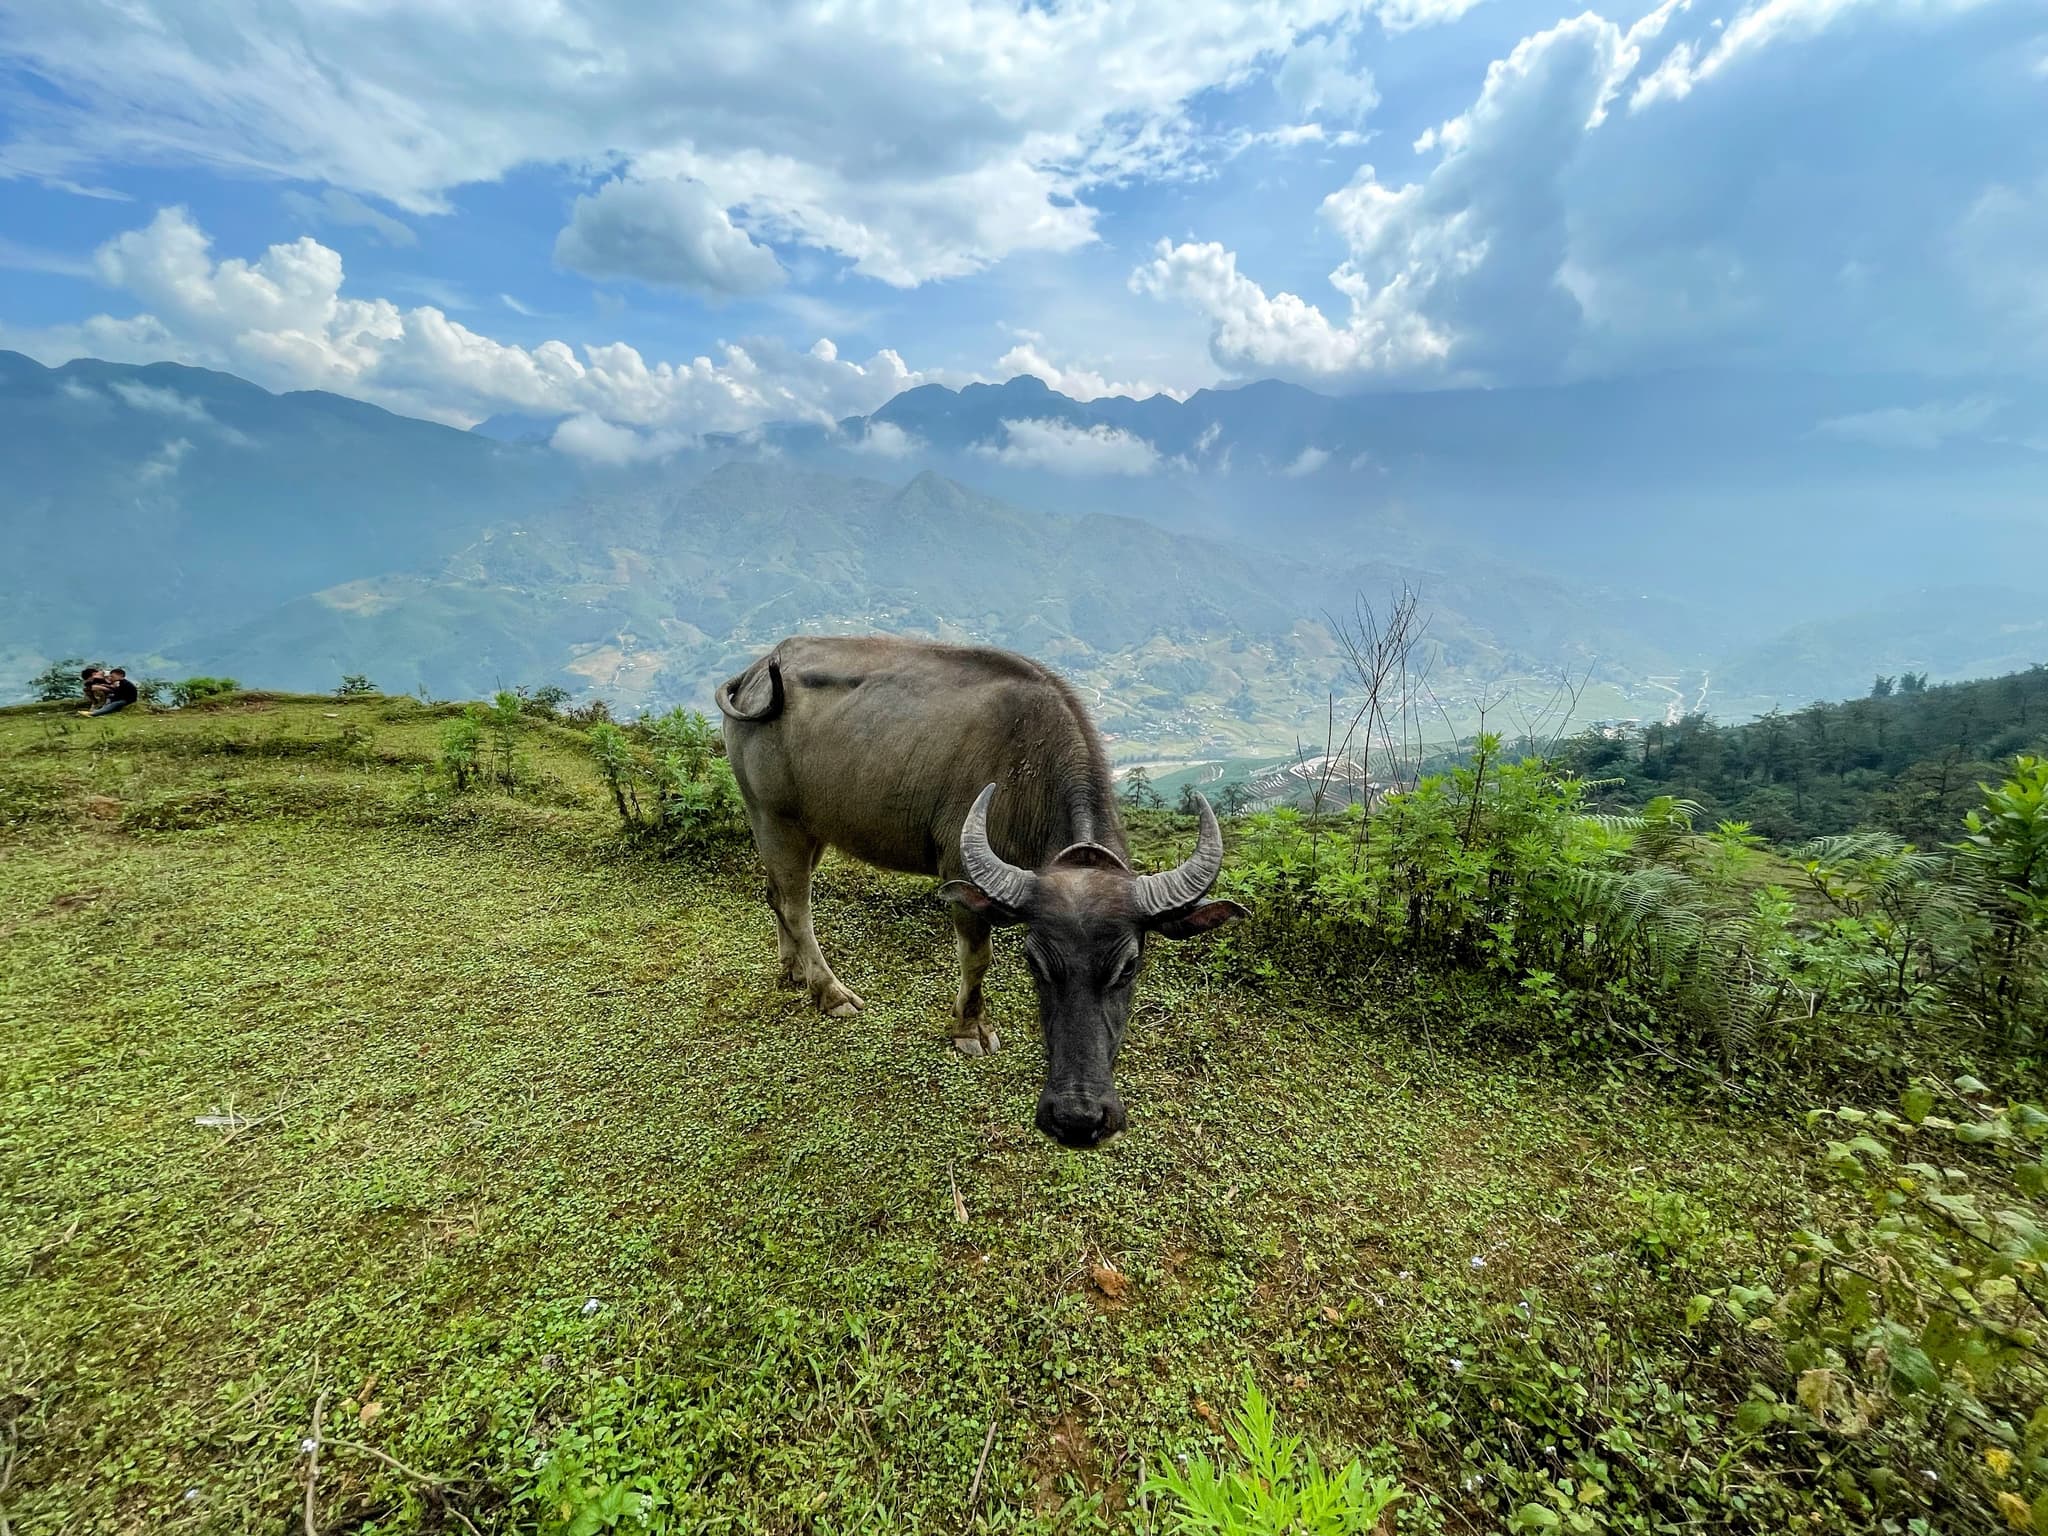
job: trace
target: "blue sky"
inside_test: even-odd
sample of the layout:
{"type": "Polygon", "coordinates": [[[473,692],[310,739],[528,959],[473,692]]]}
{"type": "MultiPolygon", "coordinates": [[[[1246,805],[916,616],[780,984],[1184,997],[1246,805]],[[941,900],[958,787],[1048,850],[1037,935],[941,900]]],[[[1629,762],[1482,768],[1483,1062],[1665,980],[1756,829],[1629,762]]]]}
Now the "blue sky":
{"type": "Polygon", "coordinates": [[[1331,391],[1517,383],[1681,367],[1763,366],[1884,371],[1957,381],[2048,376],[2048,11],[2035,0],[1680,0],[1571,14],[1526,0],[1112,0],[1027,5],[921,0],[869,9],[819,5],[257,0],[19,0],[0,14],[0,342],[51,361],[81,354],[223,366],[273,388],[325,387],[460,424],[494,411],[585,414],[646,438],[867,411],[907,384],[1036,373],[1071,393],[1188,391],[1229,378],[1279,375],[1331,391]]]}

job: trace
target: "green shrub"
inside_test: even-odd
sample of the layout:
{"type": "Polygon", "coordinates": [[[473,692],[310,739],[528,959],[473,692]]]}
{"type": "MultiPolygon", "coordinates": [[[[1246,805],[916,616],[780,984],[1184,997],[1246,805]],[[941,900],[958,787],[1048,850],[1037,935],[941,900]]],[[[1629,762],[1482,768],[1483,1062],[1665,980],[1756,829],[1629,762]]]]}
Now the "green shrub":
{"type": "Polygon", "coordinates": [[[1763,1055],[1787,1062],[1855,1059],[1897,1079],[1932,1048],[1951,1054],[1958,1028],[2003,1050],[2034,1043],[2048,979],[2048,766],[2024,757],[2000,786],[1985,785],[1962,844],[1926,853],[1885,832],[1818,839],[1797,854],[1804,891],[1756,882],[1759,838],[1742,822],[1696,832],[1697,806],[1660,796],[1634,815],[1588,815],[1589,784],[1538,758],[1504,762],[1484,736],[1471,764],[1423,779],[1410,792],[1320,819],[1286,808],[1248,817],[1223,886],[1263,918],[1223,952],[1248,957],[1255,973],[1354,982],[1380,954],[1405,953],[1425,963],[1490,972],[1517,988],[1524,1017],[1579,1037],[1663,1035],[1730,1071],[1763,1055]]]}
{"type": "Polygon", "coordinates": [[[1959,880],[1981,923],[1970,935],[1969,963],[1958,968],[1949,991],[1993,1027],[2006,1047],[2035,1048],[2048,1006],[2048,841],[2048,758],[2022,756],[2016,760],[2010,777],[1997,785],[1979,784],[1982,804],[1965,816],[1966,837],[1955,848],[1959,880]]]}
{"type": "Polygon", "coordinates": [[[1273,1411],[1254,1381],[1247,1380],[1243,1408],[1226,1422],[1225,1433],[1241,1465],[1220,1467],[1200,1453],[1188,1457],[1183,1468],[1165,1461],[1143,1482],[1142,1493],[1161,1499],[1163,1528],[1179,1536],[1345,1536],[1378,1531],[1383,1514],[1404,1495],[1390,1478],[1369,1478],[1359,1460],[1329,1472],[1299,1437],[1280,1434],[1273,1411]]]}
{"type": "Polygon", "coordinates": [[[346,674],[335,691],[336,698],[343,699],[372,696],[378,692],[376,686],[367,676],[359,674],[346,674]]]}
{"type": "Polygon", "coordinates": [[[59,702],[83,699],[84,691],[81,674],[85,664],[81,658],[72,657],[53,661],[44,669],[29,679],[28,687],[38,702],[59,702]]]}
{"type": "Polygon", "coordinates": [[[569,690],[559,685],[549,684],[530,690],[523,688],[516,690],[523,709],[528,713],[551,719],[559,717],[562,707],[571,696],[569,690]]]}
{"type": "Polygon", "coordinates": [[[1948,1083],[1925,1079],[1904,1092],[1900,1113],[1846,1108],[1817,1113],[1814,1121],[1839,1134],[1825,1143],[1823,1160],[1830,1177],[1854,1198],[1797,1238],[1776,1314],[1797,1392],[1774,1416],[1809,1423],[1840,1445],[1836,1456],[1869,1500],[1940,1520],[1939,1529],[2048,1529],[2048,1150],[2048,1113],[2034,1103],[2000,1100],[1972,1077],[1948,1083]]]}
{"type": "Polygon", "coordinates": [[[745,809],[717,732],[704,715],[677,709],[627,730],[610,723],[595,723],[586,734],[591,750],[628,836],[650,839],[671,848],[696,847],[737,839],[746,833],[745,809]]]}
{"type": "Polygon", "coordinates": [[[233,693],[239,690],[241,685],[234,678],[198,676],[173,683],[170,690],[173,704],[180,708],[233,693]]]}
{"type": "Polygon", "coordinates": [[[467,792],[478,785],[484,746],[484,711],[481,705],[471,704],[444,726],[441,733],[438,762],[439,768],[453,790],[458,793],[467,792]]]}

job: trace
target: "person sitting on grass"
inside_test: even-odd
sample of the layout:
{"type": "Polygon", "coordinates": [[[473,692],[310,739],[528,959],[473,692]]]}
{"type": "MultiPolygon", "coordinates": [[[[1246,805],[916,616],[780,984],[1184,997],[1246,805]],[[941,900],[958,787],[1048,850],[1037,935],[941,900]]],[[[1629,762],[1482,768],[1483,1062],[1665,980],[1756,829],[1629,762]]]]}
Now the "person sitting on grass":
{"type": "Polygon", "coordinates": [[[93,708],[78,712],[83,717],[95,717],[117,712],[138,701],[139,694],[136,685],[127,678],[125,669],[117,667],[106,673],[107,688],[102,702],[93,708]]]}
{"type": "Polygon", "coordinates": [[[85,667],[81,672],[82,694],[89,710],[104,702],[110,686],[105,667],[94,664],[85,667]]]}

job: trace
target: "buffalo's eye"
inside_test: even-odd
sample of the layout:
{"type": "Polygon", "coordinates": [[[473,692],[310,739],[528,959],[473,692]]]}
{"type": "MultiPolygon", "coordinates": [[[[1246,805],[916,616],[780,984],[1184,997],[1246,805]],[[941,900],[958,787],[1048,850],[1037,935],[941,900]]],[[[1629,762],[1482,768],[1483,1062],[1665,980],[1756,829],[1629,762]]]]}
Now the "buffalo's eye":
{"type": "Polygon", "coordinates": [[[1024,956],[1029,972],[1035,980],[1044,981],[1047,975],[1046,970],[1039,956],[1030,950],[1026,950],[1024,956]]]}
{"type": "Polygon", "coordinates": [[[1141,958],[1134,953],[1125,958],[1119,965],[1114,973],[1110,986],[1114,989],[1121,989],[1130,985],[1135,981],[1141,958]]]}

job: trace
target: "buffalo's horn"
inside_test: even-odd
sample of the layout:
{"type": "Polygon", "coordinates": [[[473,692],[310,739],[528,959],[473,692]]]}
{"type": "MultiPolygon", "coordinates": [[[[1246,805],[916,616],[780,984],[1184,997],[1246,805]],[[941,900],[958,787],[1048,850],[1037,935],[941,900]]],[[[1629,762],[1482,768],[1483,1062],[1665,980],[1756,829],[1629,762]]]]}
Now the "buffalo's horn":
{"type": "Polygon", "coordinates": [[[1224,851],[1220,828],[1208,801],[1198,793],[1199,829],[1197,849],[1190,858],[1171,870],[1136,878],[1132,897],[1141,915],[1152,919],[1196,905],[1208,893],[1221,871],[1224,851]]]}
{"type": "Polygon", "coordinates": [[[1013,911],[1021,911],[1028,907],[1037,878],[1031,871],[1009,864],[992,850],[987,829],[988,810],[997,786],[991,783],[978,795],[963,823],[959,839],[965,874],[992,900],[1013,911]]]}

